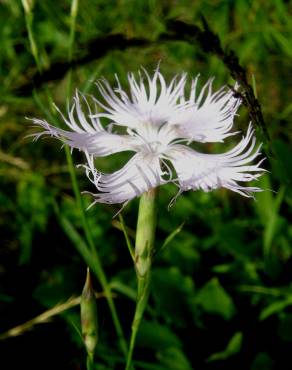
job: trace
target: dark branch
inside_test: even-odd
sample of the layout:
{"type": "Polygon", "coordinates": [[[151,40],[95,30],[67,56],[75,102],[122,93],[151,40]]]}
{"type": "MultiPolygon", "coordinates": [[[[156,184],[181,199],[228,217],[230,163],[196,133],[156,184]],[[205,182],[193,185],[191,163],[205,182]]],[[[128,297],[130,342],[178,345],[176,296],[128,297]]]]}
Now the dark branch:
{"type": "Polygon", "coordinates": [[[243,103],[248,109],[251,120],[260,130],[262,135],[266,142],[270,141],[269,135],[264,120],[260,104],[254,93],[252,86],[248,82],[247,73],[245,69],[240,65],[239,60],[234,51],[223,51],[219,37],[211,31],[205,19],[202,17],[203,26],[203,30],[194,25],[190,25],[180,21],[169,21],[168,26],[169,32],[175,35],[179,35],[181,40],[187,41],[189,43],[197,43],[204,52],[215,55],[220,59],[221,59],[229,71],[231,76],[239,83],[242,92],[240,93],[243,103]]]}
{"type": "Polygon", "coordinates": [[[252,86],[248,83],[247,72],[240,64],[237,56],[232,50],[226,51],[223,49],[219,38],[209,27],[205,19],[202,17],[203,29],[195,25],[187,24],[181,21],[174,20],[167,22],[167,31],[159,36],[155,42],[141,38],[136,38],[128,39],[124,36],[120,34],[106,36],[90,41],[86,44],[77,46],[77,50],[82,51],[75,55],[75,59],[71,63],[65,62],[58,62],[52,65],[50,69],[46,71],[41,75],[37,73],[31,78],[29,82],[17,88],[14,92],[17,95],[29,95],[34,88],[38,88],[47,82],[61,79],[70,68],[75,68],[100,58],[114,50],[123,50],[132,47],[143,47],[167,41],[184,41],[192,44],[196,43],[205,53],[209,53],[217,56],[225,65],[228,69],[232,77],[240,84],[241,90],[240,94],[243,102],[248,109],[251,120],[260,130],[261,134],[267,143],[269,140],[269,135],[264,120],[259,102],[254,94],[252,86]]]}
{"type": "Polygon", "coordinates": [[[136,38],[128,39],[124,36],[120,34],[110,35],[95,39],[83,44],[78,45],[77,50],[80,50],[75,56],[74,60],[70,62],[66,61],[62,61],[52,64],[50,68],[41,74],[37,73],[30,78],[30,81],[18,87],[14,92],[16,95],[27,96],[31,94],[34,88],[39,88],[44,84],[51,81],[55,81],[63,78],[68,71],[73,68],[73,69],[86,64],[102,57],[114,50],[123,50],[132,47],[142,47],[150,44],[149,40],[136,38]]]}

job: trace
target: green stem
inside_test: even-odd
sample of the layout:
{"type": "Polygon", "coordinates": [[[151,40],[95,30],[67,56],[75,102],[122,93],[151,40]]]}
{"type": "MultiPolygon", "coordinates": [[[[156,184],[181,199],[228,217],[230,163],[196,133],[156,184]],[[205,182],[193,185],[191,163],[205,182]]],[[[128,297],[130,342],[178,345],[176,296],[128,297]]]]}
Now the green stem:
{"type": "Polygon", "coordinates": [[[89,353],[88,352],[86,363],[86,369],[89,370],[93,370],[94,368],[93,364],[94,366],[94,363],[93,354],[89,353]]]}
{"type": "Polygon", "coordinates": [[[24,10],[24,14],[27,32],[29,41],[30,49],[39,73],[40,75],[42,72],[42,67],[37,46],[37,44],[35,41],[34,35],[32,27],[33,21],[33,12],[31,7],[27,5],[25,1],[22,2],[22,3],[24,10]]]}
{"type": "Polygon", "coordinates": [[[150,290],[150,286],[151,276],[150,271],[143,277],[138,277],[138,289],[136,307],[134,317],[132,324],[132,330],[129,349],[126,367],[126,370],[132,369],[132,360],[136,339],[137,334],[143,317],[144,312],[146,308],[149,296],[150,290]]]}
{"type": "Polygon", "coordinates": [[[137,290],[137,298],[134,318],[132,324],[132,329],[129,349],[126,367],[126,370],[132,369],[132,359],[137,335],[143,316],[145,309],[146,309],[150,291],[152,258],[154,249],[155,232],[157,223],[157,202],[158,188],[149,191],[141,196],[139,207],[136,236],[135,251],[135,266],[136,270],[138,287],[137,290]]]}
{"type": "Polygon", "coordinates": [[[110,286],[107,280],[98,254],[97,253],[92,236],[85,213],[85,207],[83,199],[81,195],[73,163],[72,158],[69,147],[65,145],[65,151],[69,169],[72,184],[74,193],[80,212],[82,224],[87,242],[90,248],[93,263],[95,267],[94,270],[105,294],[111,313],[113,321],[117,334],[121,350],[126,357],[127,355],[127,345],[123,333],[122,329],[113,300],[110,286]]]}
{"type": "MultiPolygon", "coordinates": [[[[71,4],[70,19],[70,31],[69,40],[68,57],[68,61],[71,62],[73,58],[73,54],[75,38],[76,30],[76,21],[78,10],[79,5],[79,1],[77,0],[72,0],[71,4]]],[[[67,97],[71,97],[72,83],[72,69],[70,68],[68,72],[67,85],[67,97]]]]}
{"type": "Polygon", "coordinates": [[[70,17],[70,28],[69,43],[68,56],[68,60],[71,61],[73,56],[73,50],[75,38],[76,22],[77,15],[78,11],[79,1],[77,0],[72,0],[71,6],[70,17]]]}

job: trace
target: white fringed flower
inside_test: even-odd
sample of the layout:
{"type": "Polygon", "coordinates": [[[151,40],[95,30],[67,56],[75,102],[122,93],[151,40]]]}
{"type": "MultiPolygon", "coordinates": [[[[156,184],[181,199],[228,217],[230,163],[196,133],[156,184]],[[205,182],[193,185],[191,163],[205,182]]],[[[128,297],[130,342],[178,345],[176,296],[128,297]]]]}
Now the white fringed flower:
{"type": "Polygon", "coordinates": [[[45,134],[55,137],[71,147],[84,151],[87,157],[86,174],[96,187],[99,193],[93,194],[95,202],[108,203],[125,203],[150,189],[169,182],[175,183],[179,188],[179,194],[184,191],[201,189],[207,191],[219,188],[226,188],[239,193],[244,196],[251,197],[253,192],[262,191],[258,188],[241,184],[258,178],[264,170],[260,166],[262,159],[253,165],[252,163],[260,154],[260,146],[255,148],[256,142],[253,129],[249,126],[246,136],[232,149],[222,154],[203,154],[191,148],[192,142],[222,142],[228,137],[237,133],[231,131],[236,113],[240,105],[240,99],[234,96],[233,91],[225,87],[215,92],[212,91],[212,78],[208,81],[197,96],[197,76],[192,82],[189,94],[186,93],[187,74],[174,77],[168,85],[157,68],[152,78],[144,69],[137,79],[131,72],[128,76],[129,93],[122,89],[117,77],[117,88],[112,88],[106,79],[102,79],[97,82],[97,87],[102,99],[93,98],[99,111],[92,113],[86,98],[76,93],[73,104],[68,113],[68,118],[62,116],[69,129],[68,131],[53,126],[43,120],[33,119],[34,125],[41,126],[44,130],[34,135],[36,139],[45,134]],[[95,167],[93,158],[106,156],[123,151],[134,151],[133,157],[119,170],[111,174],[100,173],[95,167]],[[119,133],[113,133],[112,128],[117,128],[119,133]],[[86,106],[86,112],[81,108],[86,106]],[[123,127],[125,132],[120,133],[123,127]]]}

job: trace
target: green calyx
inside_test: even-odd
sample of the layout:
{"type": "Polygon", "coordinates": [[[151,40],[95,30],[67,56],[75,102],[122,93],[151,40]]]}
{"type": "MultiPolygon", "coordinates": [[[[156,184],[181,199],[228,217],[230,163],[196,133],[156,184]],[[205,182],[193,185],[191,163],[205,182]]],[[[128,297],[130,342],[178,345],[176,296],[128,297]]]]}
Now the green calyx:
{"type": "Polygon", "coordinates": [[[138,277],[144,277],[150,269],[152,260],[153,251],[155,235],[155,231],[157,222],[157,203],[158,187],[150,190],[142,195],[140,200],[136,234],[135,253],[135,266],[138,277]]]}

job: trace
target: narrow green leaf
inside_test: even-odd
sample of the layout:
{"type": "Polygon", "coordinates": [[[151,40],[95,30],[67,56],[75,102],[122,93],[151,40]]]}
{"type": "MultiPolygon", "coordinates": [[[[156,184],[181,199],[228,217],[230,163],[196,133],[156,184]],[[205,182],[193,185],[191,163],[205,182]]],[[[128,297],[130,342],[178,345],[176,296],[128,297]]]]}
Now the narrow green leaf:
{"type": "Polygon", "coordinates": [[[292,305],[292,296],[289,296],[288,298],[274,302],[272,303],[261,311],[259,318],[260,321],[262,321],[266,319],[272,315],[278,313],[282,311],[287,307],[292,305]]]}
{"type": "Polygon", "coordinates": [[[119,216],[121,228],[123,232],[126,242],[129,252],[133,261],[135,257],[134,256],[135,252],[134,247],[132,244],[128,234],[127,228],[125,224],[123,216],[120,213],[119,216]]]}
{"type": "Polygon", "coordinates": [[[167,236],[167,237],[160,248],[157,252],[160,252],[165,249],[168,244],[174,239],[176,235],[180,233],[184,225],[184,222],[180,225],[167,236]]]}
{"type": "Polygon", "coordinates": [[[231,356],[236,354],[240,351],[242,343],[242,339],[243,337],[242,332],[236,332],[232,337],[228,343],[226,348],[224,351],[215,353],[210,356],[207,360],[209,362],[213,361],[224,360],[231,356]]]}

